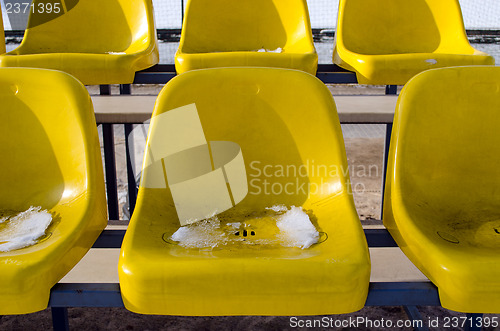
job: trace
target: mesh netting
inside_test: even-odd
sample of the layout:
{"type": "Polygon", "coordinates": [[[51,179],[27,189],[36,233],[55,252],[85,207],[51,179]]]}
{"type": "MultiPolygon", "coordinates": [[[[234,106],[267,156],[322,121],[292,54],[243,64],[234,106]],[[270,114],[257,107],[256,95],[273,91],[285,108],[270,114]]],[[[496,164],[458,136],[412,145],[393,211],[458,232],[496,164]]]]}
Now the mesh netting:
{"type": "MultiPolygon", "coordinates": [[[[459,0],[461,5],[465,24],[467,29],[500,29],[500,0],[459,0]]],[[[338,0],[307,0],[311,21],[312,28],[323,28],[330,29],[335,28],[338,8],[338,0]]],[[[181,6],[181,1],[186,4],[187,0],[153,0],[154,5],[157,28],[161,29],[180,28],[182,15],[181,6]]]]}
{"type": "Polygon", "coordinates": [[[324,28],[333,29],[336,25],[338,6],[339,0],[307,0],[311,22],[312,28],[324,28]]]}
{"type": "MultiPolygon", "coordinates": [[[[180,29],[182,22],[182,13],[181,0],[153,0],[153,4],[155,13],[155,21],[157,29],[180,29]]],[[[184,5],[187,0],[184,0],[184,5]]]]}
{"type": "MultiPolygon", "coordinates": [[[[459,0],[461,5],[464,18],[465,25],[467,29],[500,29],[500,0],[459,0]]],[[[189,0],[153,0],[155,12],[156,25],[158,29],[181,29],[183,11],[182,7],[189,0]]],[[[338,8],[338,0],[307,0],[311,21],[312,28],[321,29],[331,29],[335,28],[338,8]]],[[[31,0],[0,0],[2,5],[2,11],[5,30],[23,30],[26,24],[27,13],[13,13],[13,4],[18,3],[29,3],[31,0]],[[9,14],[6,9],[6,4],[8,9],[10,8],[9,14]]]]}
{"type": "Polygon", "coordinates": [[[500,0],[460,0],[465,26],[468,29],[500,29],[500,0]]]}

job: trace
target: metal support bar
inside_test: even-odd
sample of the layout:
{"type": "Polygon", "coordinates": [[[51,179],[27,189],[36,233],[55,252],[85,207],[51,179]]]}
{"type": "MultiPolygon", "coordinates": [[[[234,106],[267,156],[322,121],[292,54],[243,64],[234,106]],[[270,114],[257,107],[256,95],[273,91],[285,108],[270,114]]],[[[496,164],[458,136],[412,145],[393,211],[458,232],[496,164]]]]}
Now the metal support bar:
{"type": "Polygon", "coordinates": [[[368,246],[372,248],[383,247],[398,247],[397,243],[394,240],[390,234],[386,229],[363,229],[367,240],[368,246]]]}
{"type": "Polygon", "coordinates": [[[131,93],[131,85],[129,84],[120,84],[120,95],[130,95],[131,93]]]}
{"type": "Polygon", "coordinates": [[[97,239],[92,247],[93,248],[121,248],[121,247],[126,230],[104,230],[101,234],[97,239]]]}
{"type": "MultiPolygon", "coordinates": [[[[153,66],[140,71],[138,73],[175,73],[175,64],[157,64],[153,66]]],[[[335,64],[318,64],[317,72],[338,73],[349,73],[356,74],[353,72],[342,68],[335,64]]],[[[176,33],[180,33],[180,28],[176,33]]]]}
{"type": "Polygon", "coordinates": [[[136,201],[137,197],[137,191],[136,182],[133,169],[132,161],[132,157],[135,157],[134,152],[133,146],[131,149],[131,143],[134,143],[129,141],[130,135],[133,129],[133,124],[124,124],[125,140],[126,161],[127,167],[128,194],[129,210],[130,216],[131,216],[135,208],[136,201]],[[132,153],[130,152],[132,148],[132,153]]]}
{"type": "Polygon", "coordinates": [[[388,95],[396,95],[397,93],[397,85],[386,85],[386,87],[385,94],[388,95]]]}
{"type": "Polygon", "coordinates": [[[176,76],[176,74],[171,72],[136,72],[133,84],[164,84],[176,76]]]}
{"type": "MultiPolygon", "coordinates": [[[[166,72],[146,71],[136,72],[133,84],[164,84],[176,76],[176,72],[166,72]]],[[[356,73],[344,71],[340,72],[323,72],[319,71],[316,75],[323,83],[328,84],[356,84],[357,82],[356,73]]]]}
{"type": "MultiPolygon", "coordinates": [[[[129,211],[129,215],[131,216],[135,207],[136,199],[137,195],[133,168],[132,167],[132,161],[129,148],[130,148],[129,140],[129,136],[133,128],[133,124],[124,124],[125,140],[126,163],[127,169],[128,194],[128,201],[129,205],[128,207],[129,211]]],[[[131,84],[120,84],[120,95],[131,95],[131,84]]]]}
{"type": "Polygon", "coordinates": [[[317,72],[316,77],[326,84],[357,84],[357,79],[355,73],[351,72],[317,72]]]}
{"type": "Polygon", "coordinates": [[[53,330],[56,331],[69,331],[69,325],[68,312],[66,307],[52,307],[51,310],[52,316],[53,330]]]}
{"type": "Polygon", "coordinates": [[[113,124],[106,123],[102,125],[103,140],[104,150],[105,168],[106,182],[106,188],[108,207],[108,215],[109,219],[119,219],[119,213],[117,187],[116,167],[115,154],[114,139],[113,124]]]}
{"type": "MultiPolygon", "coordinates": [[[[59,283],[52,288],[49,303],[49,307],[124,307],[120,292],[120,288],[118,283],[59,283]]],[[[370,285],[366,306],[401,306],[405,305],[416,306],[440,306],[437,288],[431,282],[372,282],[370,285]]]]}
{"type": "Polygon", "coordinates": [[[121,297],[120,288],[118,283],[59,283],[52,288],[49,302],[49,306],[53,308],[62,307],[124,307],[124,305],[121,297]]]}
{"type": "Polygon", "coordinates": [[[110,85],[100,85],[100,95],[111,95],[111,89],[110,85]]]}
{"type": "Polygon", "coordinates": [[[402,306],[406,305],[411,306],[440,306],[440,302],[437,287],[430,282],[375,282],[370,284],[368,296],[365,306],[402,306]]]}
{"type": "Polygon", "coordinates": [[[392,133],[393,123],[387,123],[386,126],[386,130],[385,141],[383,159],[383,164],[382,185],[381,189],[382,195],[381,193],[382,198],[381,203],[381,212],[380,217],[383,221],[383,210],[384,204],[385,190],[387,171],[387,166],[389,154],[390,145],[391,137],[392,133]]]}
{"type": "Polygon", "coordinates": [[[424,321],[421,314],[416,306],[403,306],[403,308],[410,319],[411,320],[417,322],[414,325],[414,330],[419,331],[428,331],[429,329],[425,322],[424,321]]]}

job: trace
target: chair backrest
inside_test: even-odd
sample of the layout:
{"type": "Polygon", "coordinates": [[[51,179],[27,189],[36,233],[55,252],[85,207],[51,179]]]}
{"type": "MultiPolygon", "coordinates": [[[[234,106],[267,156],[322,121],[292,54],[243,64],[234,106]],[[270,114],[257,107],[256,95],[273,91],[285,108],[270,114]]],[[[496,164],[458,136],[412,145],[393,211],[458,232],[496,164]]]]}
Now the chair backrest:
{"type": "Polygon", "coordinates": [[[154,24],[153,9],[151,0],[108,0],[104,1],[98,0],[61,0],[61,2],[55,2],[47,0],[34,0],[31,9],[25,36],[19,49],[23,53],[94,53],[103,54],[113,52],[135,52],[144,50],[154,44],[156,31],[154,24]]]}
{"type": "Polygon", "coordinates": [[[0,10],[0,54],[2,54],[6,52],[5,42],[5,38],[3,21],[2,14],[0,10]]]}
{"type": "Polygon", "coordinates": [[[92,104],[86,88],[73,77],[65,73],[49,70],[21,68],[0,68],[0,96],[2,107],[0,114],[0,172],[0,209],[26,210],[30,205],[50,208],[61,202],[71,201],[85,194],[96,197],[101,197],[96,193],[104,184],[98,138],[92,104]]]}
{"type": "MultiPolygon", "coordinates": [[[[427,206],[457,211],[481,212],[477,206],[481,206],[485,210],[491,207],[497,209],[500,198],[500,133],[500,67],[486,66],[475,67],[454,67],[430,70],[419,74],[409,81],[401,93],[397,106],[392,136],[390,159],[388,170],[388,188],[394,187],[396,192],[400,192],[393,198],[402,200],[415,208],[427,206]]],[[[386,206],[391,200],[390,189],[385,199],[386,206]]]]}
{"type": "Polygon", "coordinates": [[[241,0],[237,1],[227,0],[189,0],[186,9],[180,47],[184,53],[222,52],[227,51],[253,51],[261,49],[276,50],[274,49],[300,46],[296,44],[308,43],[312,45],[312,36],[306,0],[241,0]]]}
{"type": "MultiPolygon", "coordinates": [[[[136,209],[157,209],[166,217],[157,221],[172,220],[172,224],[178,227],[178,223],[172,195],[173,185],[185,180],[185,184],[195,184],[195,178],[201,181],[203,176],[227,163],[225,170],[232,191],[236,206],[230,212],[235,213],[253,212],[279,204],[301,206],[307,208],[341,194],[348,194],[349,189],[346,158],[341,130],[334,102],[330,92],[318,79],[309,74],[295,70],[268,68],[220,68],[191,71],[176,77],[167,84],[158,97],[149,130],[143,170],[136,209]],[[188,158],[187,150],[198,155],[195,162],[185,162],[188,158]],[[171,170],[174,162],[184,162],[183,168],[171,170]],[[179,177],[169,177],[170,170],[177,171],[179,177]],[[223,162],[216,159],[217,152],[222,156],[223,162]],[[202,162],[207,163],[208,169],[201,169],[202,162]],[[237,200],[233,183],[237,183],[237,200]]],[[[215,196],[219,192],[215,185],[209,186],[215,196]]],[[[227,192],[224,184],[220,191],[227,192]]],[[[189,196],[197,193],[191,190],[189,196]]]]}
{"type": "Polygon", "coordinates": [[[460,7],[458,0],[386,0],[382,1],[374,0],[340,0],[337,29],[337,42],[342,42],[345,48],[355,53],[371,55],[386,54],[417,53],[445,52],[449,49],[461,48],[468,54],[473,51],[469,46],[466,35],[460,7]]]}

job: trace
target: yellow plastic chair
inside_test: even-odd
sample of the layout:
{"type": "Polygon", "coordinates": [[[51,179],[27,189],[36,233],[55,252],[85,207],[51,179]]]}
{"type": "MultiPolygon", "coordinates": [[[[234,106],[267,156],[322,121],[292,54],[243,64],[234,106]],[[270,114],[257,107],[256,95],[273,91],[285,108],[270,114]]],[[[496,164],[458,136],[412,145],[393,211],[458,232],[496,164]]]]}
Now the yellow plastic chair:
{"type": "MultiPolygon", "coordinates": [[[[42,238],[35,245],[0,253],[0,315],[29,313],[45,309],[49,300],[50,290],[85,254],[107,224],[106,203],[102,165],[99,144],[91,100],[84,86],[68,74],[50,70],[22,68],[0,68],[0,97],[2,108],[0,115],[0,152],[2,156],[0,163],[0,212],[2,217],[26,210],[31,206],[46,209],[52,216],[52,221],[42,238]]],[[[3,222],[0,226],[0,236],[5,229],[3,222]]]]}
{"type": "Polygon", "coordinates": [[[479,66],[475,67],[459,67],[430,70],[420,74],[410,80],[401,93],[398,101],[391,142],[384,207],[384,223],[403,251],[418,268],[438,287],[442,306],[451,310],[474,313],[500,313],[500,194],[498,188],[500,184],[500,138],[498,134],[500,101],[500,67],[479,66]]]}
{"type": "Polygon", "coordinates": [[[188,0],[179,47],[175,57],[175,64],[178,74],[189,70],[219,67],[250,66],[292,68],[315,74],[317,69],[318,57],[315,51],[306,0],[188,0]]]}
{"type": "Polygon", "coordinates": [[[360,84],[402,85],[419,72],[429,69],[451,66],[474,65],[494,65],[494,59],[487,54],[479,51],[470,46],[465,31],[460,6],[458,0],[410,0],[406,1],[394,0],[381,1],[375,0],[340,0],[334,53],[333,58],[334,63],[348,70],[355,71],[360,84]]]}
{"type": "Polygon", "coordinates": [[[123,242],[119,263],[120,288],[125,307],[134,312],[146,314],[185,315],[312,315],[353,312],[364,307],[369,283],[370,263],[366,240],[353,202],[347,170],[347,163],[341,130],[334,102],[329,91],[316,77],[300,71],[274,68],[219,68],[191,71],[176,77],[165,86],[158,97],[150,126],[137,204],[123,242]],[[277,233],[275,216],[265,208],[277,205],[303,207],[320,234],[319,243],[308,248],[288,247],[272,240],[277,233]],[[206,238],[211,248],[183,247],[171,237],[184,224],[190,223],[203,208],[208,215],[216,213],[224,236],[206,238]],[[223,204],[229,190],[232,200],[223,208],[223,204]],[[173,161],[179,161],[182,166],[173,170],[173,161]],[[190,153],[203,153],[194,158],[189,160],[190,153]],[[172,175],[175,170],[184,181],[172,175]],[[226,244],[217,244],[217,240],[227,240],[226,244]],[[199,170],[205,162],[209,168],[199,170]]]}
{"type": "Polygon", "coordinates": [[[0,54],[2,54],[6,52],[5,41],[5,36],[4,31],[3,20],[1,10],[0,13],[0,54]]]}
{"type": "Polygon", "coordinates": [[[64,0],[57,2],[46,0],[34,0],[23,40],[18,48],[0,57],[0,67],[31,67],[61,70],[70,73],[86,85],[99,84],[125,84],[132,83],[136,72],[158,63],[158,51],[152,4],[151,0],[138,0],[134,1],[124,0],[64,0]],[[50,7],[51,13],[47,13],[50,7]]]}

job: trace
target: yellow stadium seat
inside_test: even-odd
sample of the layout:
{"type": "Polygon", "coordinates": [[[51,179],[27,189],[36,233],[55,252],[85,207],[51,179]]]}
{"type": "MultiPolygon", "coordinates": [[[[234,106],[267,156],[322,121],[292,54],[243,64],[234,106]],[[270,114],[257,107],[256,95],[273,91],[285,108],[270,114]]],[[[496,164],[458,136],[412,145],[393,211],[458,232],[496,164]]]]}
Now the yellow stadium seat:
{"type": "MultiPolygon", "coordinates": [[[[0,184],[0,272],[0,315],[29,313],[45,309],[49,300],[50,290],[87,252],[106,225],[107,221],[104,182],[99,143],[91,100],[84,86],[68,74],[51,70],[22,68],[0,68],[0,100],[2,107],[0,114],[0,184]],[[11,234],[12,216],[31,207],[40,207],[52,215],[52,220],[44,235],[33,245],[17,249],[5,250],[5,244],[13,240],[11,234]],[[5,223],[7,215],[11,218],[5,223]]],[[[33,223],[33,219],[27,218],[22,226],[33,223]]],[[[17,238],[22,238],[27,233],[17,231],[17,238]]]]}
{"type": "Polygon", "coordinates": [[[1,10],[0,13],[0,54],[2,54],[6,52],[5,43],[5,39],[3,22],[1,10]]]}
{"type": "Polygon", "coordinates": [[[138,0],[134,1],[124,0],[64,0],[57,2],[46,0],[33,0],[25,36],[20,46],[14,50],[0,57],[0,67],[31,67],[61,70],[71,74],[86,85],[99,84],[126,84],[133,83],[135,72],[152,66],[158,62],[158,51],[152,4],[151,0],[138,0]]]}
{"type": "Polygon", "coordinates": [[[126,308],[136,313],[197,316],[232,315],[314,315],[351,312],[361,309],[366,301],[370,272],[370,263],[366,240],[353,202],[342,135],[335,104],[328,89],[315,77],[301,71],[275,68],[218,68],[191,71],[178,76],[167,84],[158,97],[150,125],[137,204],[123,242],[119,263],[119,274],[122,297],[126,308]],[[301,211],[287,221],[299,221],[298,217],[306,215],[318,233],[316,244],[302,250],[281,237],[298,227],[278,228],[277,213],[266,208],[281,208],[301,211]],[[202,245],[186,246],[172,234],[199,229],[198,237],[188,237],[195,241],[202,237],[202,245]],[[189,224],[204,217],[217,214],[216,219],[189,224]]]}
{"type": "Polygon", "coordinates": [[[460,6],[458,0],[410,0],[406,1],[394,0],[340,0],[333,62],[343,68],[356,72],[358,83],[365,84],[402,85],[419,72],[429,69],[451,66],[474,65],[494,65],[494,58],[471,47],[466,37],[460,6]]]}
{"type": "Polygon", "coordinates": [[[250,66],[292,68],[315,74],[317,69],[318,57],[315,51],[306,0],[189,0],[187,4],[179,48],[175,57],[175,64],[178,74],[189,70],[219,67],[250,66]]]}
{"type": "Polygon", "coordinates": [[[500,101],[500,67],[479,66],[445,68],[426,71],[412,78],[402,91],[398,101],[391,142],[384,207],[384,223],[403,251],[418,268],[438,287],[441,304],[444,308],[469,313],[500,313],[500,192],[498,188],[500,184],[500,137],[498,133],[500,101]]]}

